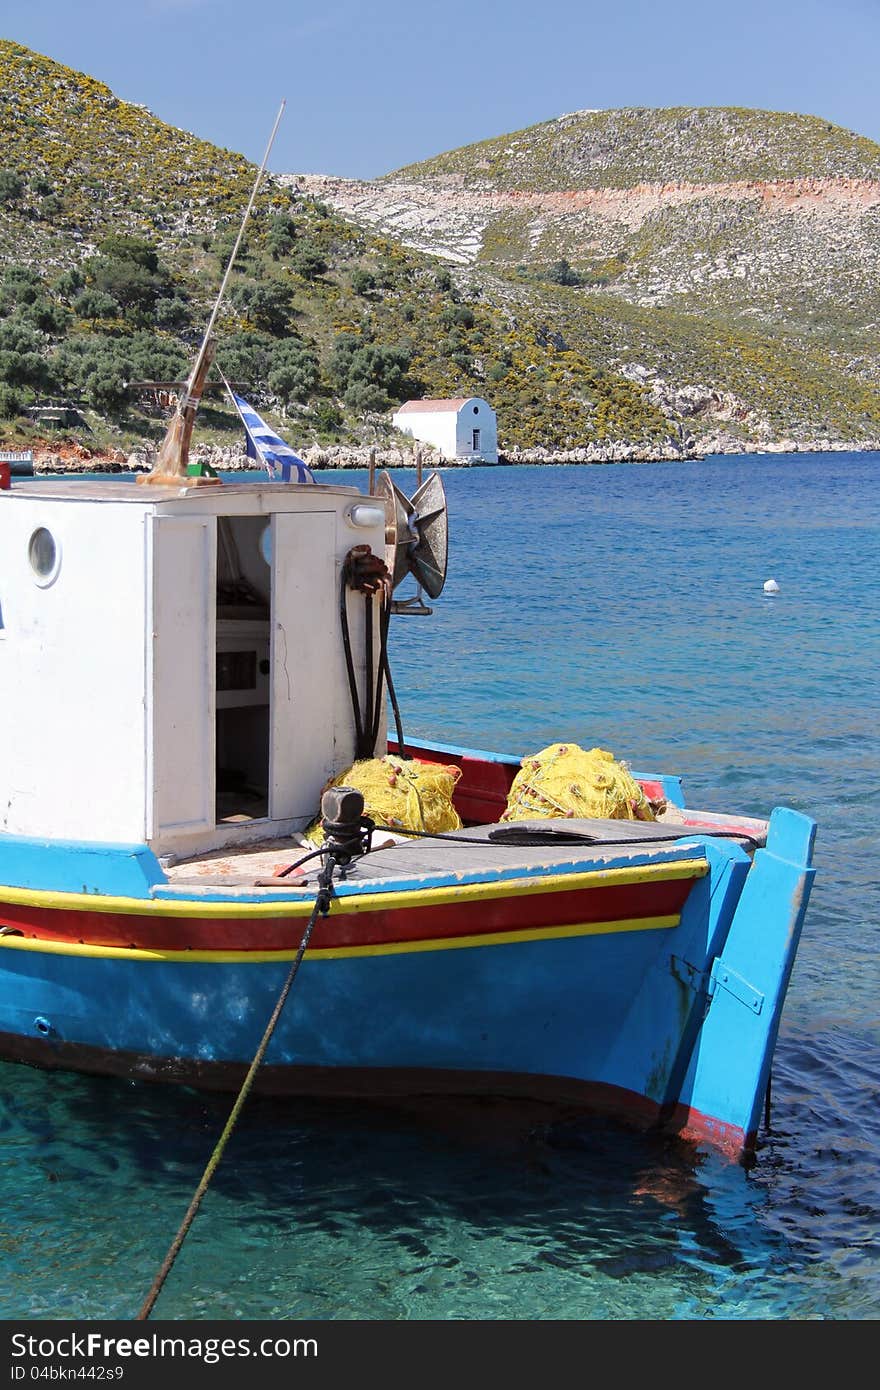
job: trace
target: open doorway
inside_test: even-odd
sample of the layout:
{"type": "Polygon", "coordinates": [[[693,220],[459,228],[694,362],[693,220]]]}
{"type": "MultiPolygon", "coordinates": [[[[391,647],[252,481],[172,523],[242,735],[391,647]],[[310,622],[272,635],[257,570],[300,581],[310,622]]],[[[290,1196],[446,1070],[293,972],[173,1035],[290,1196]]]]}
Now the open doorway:
{"type": "Polygon", "coordinates": [[[266,818],[269,813],[270,717],[271,522],[265,516],[218,517],[216,609],[216,821],[225,823],[266,818]]]}

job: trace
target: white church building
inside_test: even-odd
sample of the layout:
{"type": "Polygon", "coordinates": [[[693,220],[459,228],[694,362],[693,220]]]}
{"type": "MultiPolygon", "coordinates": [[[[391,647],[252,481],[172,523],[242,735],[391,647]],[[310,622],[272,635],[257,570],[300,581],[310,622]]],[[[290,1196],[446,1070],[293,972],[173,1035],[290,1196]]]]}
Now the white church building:
{"type": "Polygon", "coordinates": [[[392,425],[415,440],[435,447],[447,459],[465,459],[488,463],[498,463],[497,424],[495,412],[484,399],[478,397],[416,400],[404,403],[392,416],[392,425]]]}

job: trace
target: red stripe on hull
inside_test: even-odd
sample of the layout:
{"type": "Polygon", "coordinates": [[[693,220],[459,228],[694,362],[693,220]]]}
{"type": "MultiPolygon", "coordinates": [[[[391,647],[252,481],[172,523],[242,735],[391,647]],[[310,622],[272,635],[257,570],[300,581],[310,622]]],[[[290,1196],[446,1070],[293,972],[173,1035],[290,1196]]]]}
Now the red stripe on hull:
{"type": "MultiPolygon", "coordinates": [[[[693,884],[691,879],[652,880],[644,882],[547,893],[519,893],[470,901],[345,914],[338,899],[329,916],[316,924],[310,944],[311,951],[352,946],[397,944],[572,925],[671,916],[679,913],[693,884]]],[[[151,916],[0,904],[0,921],[22,931],[27,937],[134,949],[271,951],[298,946],[307,918],[212,917],[207,911],[203,917],[151,916]]]]}

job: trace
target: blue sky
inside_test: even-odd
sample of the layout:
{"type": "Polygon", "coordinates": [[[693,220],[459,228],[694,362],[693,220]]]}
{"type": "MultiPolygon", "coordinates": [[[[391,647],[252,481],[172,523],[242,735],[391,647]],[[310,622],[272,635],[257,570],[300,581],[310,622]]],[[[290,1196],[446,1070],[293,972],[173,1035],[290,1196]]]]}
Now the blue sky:
{"type": "Polygon", "coordinates": [[[733,6],[698,0],[391,0],[373,6],[358,0],[141,0],[2,0],[0,37],[11,39],[104,82],[122,99],[143,103],[161,119],[260,162],[282,98],[287,104],[268,166],[275,172],[306,172],[370,178],[467,143],[513,131],[573,110],[627,106],[730,105],[814,114],[879,142],[880,0],[738,0],[733,6]]]}

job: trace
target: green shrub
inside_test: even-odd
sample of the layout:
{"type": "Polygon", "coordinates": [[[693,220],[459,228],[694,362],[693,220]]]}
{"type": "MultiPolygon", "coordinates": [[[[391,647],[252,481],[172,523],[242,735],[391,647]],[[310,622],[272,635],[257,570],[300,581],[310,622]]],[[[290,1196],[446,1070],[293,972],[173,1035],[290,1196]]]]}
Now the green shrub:
{"type": "Polygon", "coordinates": [[[319,377],[319,364],[313,353],[300,340],[292,339],[279,345],[272,356],[267,382],[269,389],[285,405],[307,401],[316,387],[319,377]]]}
{"type": "Polygon", "coordinates": [[[544,278],[552,283],[567,286],[577,286],[583,283],[580,276],[571,266],[567,259],[561,258],[549,266],[545,273],[544,278]]]}
{"type": "Polygon", "coordinates": [[[350,279],[352,290],[359,295],[367,295],[376,288],[376,281],[374,275],[362,268],[357,268],[352,273],[350,279]]]}
{"type": "Polygon", "coordinates": [[[102,257],[114,260],[135,264],[152,273],[159,269],[159,254],[154,244],[137,237],[120,233],[111,233],[99,243],[98,249],[102,257]]]}
{"type": "Polygon", "coordinates": [[[361,336],[345,333],[337,336],[330,359],[329,370],[331,379],[339,389],[347,404],[359,413],[385,411],[393,401],[402,399],[409,393],[407,375],[412,359],[412,348],[409,344],[393,346],[371,342],[361,336]]]}
{"type": "Polygon", "coordinates": [[[273,260],[279,260],[289,255],[294,245],[296,237],[296,226],[291,217],[286,214],[278,214],[270,219],[266,235],[266,243],[267,249],[273,260]]]}
{"type": "Polygon", "coordinates": [[[43,294],[19,311],[19,318],[46,335],[59,336],[66,332],[72,317],[70,311],[63,305],[43,294]]]}
{"type": "Polygon", "coordinates": [[[322,433],[332,435],[339,435],[343,422],[343,418],[338,408],[331,402],[327,400],[321,400],[313,407],[313,417],[316,428],[322,433]]]}
{"type": "Polygon", "coordinates": [[[80,268],[76,267],[62,273],[52,285],[52,290],[63,300],[69,303],[74,299],[76,295],[85,285],[85,277],[80,268]]]}
{"type": "Polygon", "coordinates": [[[304,279],[313,280],[325,274],[327,267],[327,261],[321,250],[313,242],[306,240],[301,240],[295,246],[289,258],[289,263],[292,270],[304,279]]]}
{"type": "Polygon", "coordinates": [[[23,393],[18,389],[4,381],[0,381],[0,417],[7,419],[15,418],[23,413],[25,406],[23,393]]]}
{"type": "Polygon", "coordinates": [[[74,300],[72,307],[79,318],[94,324],[100,320],[116,318],[119,314],[120,307],[117,301],[111,294],[96,288],[84,289],[74,300]]]}
{"type": "Polygon", "coordinates": [[[249,331],[242,331],[220,339],[217,346],[216,360],[219,367],[230,382],[235,382],[244,387],[258,400],[263,392],[277,344],[275,339],[268,334],[249,331]]]}
{"type": "Polygon", "coordinates": [[[4,271],[0,288],[0,312],[9,313],[19,306],[33,303],[43,293],[43,283],[40,276],[28,266],[11,265],[4,271]]]}
{"type": "Polygon", "coordinates": [[[18,202],[24,194],[24,181],[18,173],[9,169],[0,169],[0,202],[9,205],[18,202]]]}
{"type": "Polygon", "coordinates": [[[258,282],[251,280],[237,284],[230,293],[229,297],[231,305],[255,328],[276,335],[284,333],[291,315],[290,291],[278,280],[267,280],[258,282]]]}

